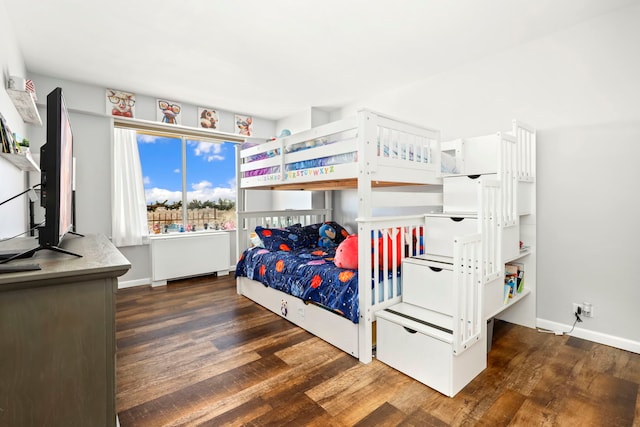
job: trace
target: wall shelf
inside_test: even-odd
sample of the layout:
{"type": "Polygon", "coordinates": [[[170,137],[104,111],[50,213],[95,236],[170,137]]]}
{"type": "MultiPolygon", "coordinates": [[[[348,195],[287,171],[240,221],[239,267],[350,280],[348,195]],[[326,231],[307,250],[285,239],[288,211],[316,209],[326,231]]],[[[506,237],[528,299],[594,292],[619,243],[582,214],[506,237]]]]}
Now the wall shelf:
{"type": "Polygon", "coordinates": [[[531,289],[526,288],[521,292],[515,294],[513,298],[510,298],[507,304],[500,305],[500,307],[485,315],[486,319],[490,319],[498,315],[507,309],[511,307],[525,297],[531,293],[531,289]]]}
{"type": "Polygon", "coordinates": [[[42,125],[42,121],[39,114],[35,101],[31,92],[6,88],[7,91],[14,105],[25,123],[29,123],[33,124],[42,125]]]}
{"type": "Polygon", "coordinates": [[[40,172],[40,168],[33,158],[29,152],[24,153],[0,153],[0,156],[10,162],[21,170],[26,171],[40,172]]]}

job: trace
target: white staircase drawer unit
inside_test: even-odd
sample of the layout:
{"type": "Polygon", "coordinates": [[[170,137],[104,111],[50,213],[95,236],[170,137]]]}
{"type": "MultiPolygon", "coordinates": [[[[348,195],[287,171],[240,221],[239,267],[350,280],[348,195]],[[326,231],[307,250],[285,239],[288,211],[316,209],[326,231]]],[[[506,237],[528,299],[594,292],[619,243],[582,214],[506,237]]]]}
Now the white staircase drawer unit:
{"type": "Polygon", "coordinates": [[[426,219],[425,240],[425,251],[427,255],[432,255],[446,257],[453,257],[453,245],[454,237],[467,235],[476,233],[478,230],[478,223],[477,218],[463,215],[457,216],[452,216],[440,215],[434,216],[428,215],[426,219]]]}
{"type": "Polygon", "coordinates": [[[429,327],[433,317],[430,311],[402,303],[377,312],[377,358],[382,362],[400,371],[449,397],[453,397],[486,367],[486,333],[482,333],[484,338],[459,355],[453,354],[452,336],[450,332],[443,331],[441,327],[429,327]]]}
{"type": "Polygon", "coordinates": [[[430,261],[418,258],[407,258],[402,262],[403,294],[403,302],[439,312],[450,316],[453,315],[453,266],[450,264],[430,261]]]}
{"type": "Polygon", "coordinates": [[[489,174],[485,175],[473,175],[447,176],[443,177],[443,211],[446,213],[477,213],[479,209],[480,187],[482,180],[487,179],[493,180],[497,179],[497,174],[489,174]]]}

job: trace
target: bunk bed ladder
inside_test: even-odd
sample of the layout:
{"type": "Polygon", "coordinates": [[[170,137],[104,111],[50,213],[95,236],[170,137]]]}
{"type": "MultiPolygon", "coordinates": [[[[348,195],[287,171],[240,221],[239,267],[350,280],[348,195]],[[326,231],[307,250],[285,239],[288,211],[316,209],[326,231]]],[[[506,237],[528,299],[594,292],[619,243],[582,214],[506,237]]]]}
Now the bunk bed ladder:
{"type": "Polygon", "coordinates": [[[482,305],[483,299],[482,292],[483,288],[482,277],[482,236],[477,234],[454,238],[454,275],[453,300],[455,300],[453,326],[453,353],[459,355],[481,339],[483,315],[482,305]]]}

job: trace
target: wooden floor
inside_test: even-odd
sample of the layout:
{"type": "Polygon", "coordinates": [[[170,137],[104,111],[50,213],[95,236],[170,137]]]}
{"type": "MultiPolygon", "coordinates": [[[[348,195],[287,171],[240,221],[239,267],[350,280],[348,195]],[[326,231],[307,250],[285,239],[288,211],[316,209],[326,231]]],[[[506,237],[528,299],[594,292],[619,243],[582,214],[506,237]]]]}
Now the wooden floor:
{"type": "Polygon", "coordinates": [[[503,426],[509,425],[542,426],[640,426],[640,355],[566,336],[557,336],[502,322],[496,322],[492,349],[489,354],[488,368],[454,398],[448,398],[376,360],[366,365],[237,294],[232,276],[217,279],[210,277],[178,282],[159,288],[142,287],[119,290],[117,297],[117,408],[121,427],[202,425],[295,426],[432,426],[465,425],[503,426]]]}

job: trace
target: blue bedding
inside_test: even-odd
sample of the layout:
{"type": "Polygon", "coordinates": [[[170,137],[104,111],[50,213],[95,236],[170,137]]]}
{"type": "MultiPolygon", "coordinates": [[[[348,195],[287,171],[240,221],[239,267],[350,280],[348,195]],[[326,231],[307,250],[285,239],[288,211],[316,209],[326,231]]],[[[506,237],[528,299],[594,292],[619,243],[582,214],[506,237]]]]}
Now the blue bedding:
{"type": "Polygon", "coordinates": [[[349,319],[354,323],[358,323],[359,314],[358,305],[358,271],[338,268],[333,263],[335,248],[302,248],[292,251],[279,251],[271,252],[263,248],[256,247],[245,251],[236,266],[236,277],[244,276],[286,293],[316,304],[333,311],[349,319]]]}

